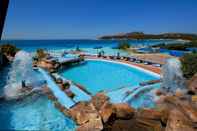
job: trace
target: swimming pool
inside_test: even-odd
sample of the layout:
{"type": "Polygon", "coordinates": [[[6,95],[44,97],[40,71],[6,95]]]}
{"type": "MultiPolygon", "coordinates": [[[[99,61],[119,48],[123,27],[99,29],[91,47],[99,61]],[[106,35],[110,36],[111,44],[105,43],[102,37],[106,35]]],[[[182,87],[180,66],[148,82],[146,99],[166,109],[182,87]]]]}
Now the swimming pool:
{"type": "Polygon", "coordinates": [[[74,67],[68,68],[61,72],[60,74],[64,77],[73,81],[83,86],[94,95],[95,94],[101,91],[111,91],[116,90],[123,87],[131,87],[138,86],[140,82],[151,80],[159,79],[159,75],[155,74],[151,72],[140,69],[134,66],[132,66],[125,64],[121,64],[116,62],[101,60],[86,60],[86,62],[85,63],[74,67]]]}
{"type": "Polygon", "coordinates": [[[63,131],[61,130],[68,131],[74,131],[76,127],[75,122],[69,118],[67,117],[57,109],[55,107],[53,103],[45,96],[31,96],[33,97],[29,97],[24,100],[20,101],[6,102],[0,103],[0,122],[1,120],[0,130],[48,130],[63,131]]]}

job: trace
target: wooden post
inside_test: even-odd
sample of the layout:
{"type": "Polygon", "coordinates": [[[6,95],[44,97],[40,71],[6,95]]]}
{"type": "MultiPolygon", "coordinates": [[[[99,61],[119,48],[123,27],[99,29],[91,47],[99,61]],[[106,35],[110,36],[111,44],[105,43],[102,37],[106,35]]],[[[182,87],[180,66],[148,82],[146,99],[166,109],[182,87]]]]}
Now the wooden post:
{"type": "Polygon", "coordinates": [[[0,39],[1,41],[2,31],[3,33],[3,28],[6,16],[9,2],[9,0],[0,0],[0,39]]]}

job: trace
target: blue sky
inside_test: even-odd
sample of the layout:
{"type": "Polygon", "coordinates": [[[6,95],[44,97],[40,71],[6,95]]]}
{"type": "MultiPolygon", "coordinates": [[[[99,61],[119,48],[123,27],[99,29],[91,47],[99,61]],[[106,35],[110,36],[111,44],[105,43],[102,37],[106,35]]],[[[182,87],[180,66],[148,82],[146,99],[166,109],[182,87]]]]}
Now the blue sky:
{"type": "Polygon", "coordinates": [[[10,3],[5,26],[3,36],[4,39],[64,39],[87,38],[93,39],[99,36],[109,34],[114,34],[123,32],[142,31],[146,33],[180,32],[197,33],[197,0],[10,0],[10,3]]]}

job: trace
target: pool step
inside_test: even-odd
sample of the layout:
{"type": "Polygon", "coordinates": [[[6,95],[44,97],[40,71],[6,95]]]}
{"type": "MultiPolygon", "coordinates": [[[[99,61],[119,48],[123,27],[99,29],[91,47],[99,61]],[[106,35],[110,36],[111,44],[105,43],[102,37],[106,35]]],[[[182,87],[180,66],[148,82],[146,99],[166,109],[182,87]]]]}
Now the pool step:
{"type": "Polygon", "coordinates": [[[118,103],[125,102],[125,103],[130,100],[134,98],[134,96],[135,96],[139,93],[147,89],[153,88],[154,89],[158,87],[159,83],[156,83],[156,84],[145,86],[138,86],[140,85],[133,86],[129,86],[122,88],[117,89],[119,90],[114,90],[110,92],[107,92],[107,96],[111,97],[110,98],[110,101],[113,103],[118,103]]]}
{"type": "Polygon", "coordinates": [[[90,96],[91,96],[91,94],[86,88],[81,85],[74,82],[71,82],[81,90],[90,96]]]}
{"type": "Polygon", "coordinates": [[[69,109],[75,105],[76,103],[61,90],[58,86],[53,80],[51,76],[44,70],[40,68],[39,67],[39,72],[42,74],[46,81],[49,89],[51,90],[53,94],[57,99],[59,103],[67,109],[69,109]]]}
{"type": "Polygon", "coordinates": [[[89,101],[91,98],[91,96],[86,93],[75,85],[73,84],[71,84],[70,89],[75,95],[76,96],[72,99],[76,102],[85,101],[89,101]]]}
{"type": "Polygon", "coordinates": [[[85,88],[80,85],[73,82],[57,74],[56,73],[56,77],[60,78],[64,81],[66,81],[70,83],[70,88],[69,88],[72,93],[74,93],[75,97],[74,95],[73,101],[77,102],[82,101],[87,101],[91,99],[91,93],[88,92],[85,88]]]}
{"type": "Polygon", "coordinates": [[[126,96],[123,100],[123,102],[127,102],[133,99],[133,97],[134,99],[136,95],[139,95],[139,93],[146,92],[147,90],[151,90],[157,88],[157,85],[160,85],[157,83],[153,85],[141,86],[140,86],[128,94],[127,97],[126,96]]]}

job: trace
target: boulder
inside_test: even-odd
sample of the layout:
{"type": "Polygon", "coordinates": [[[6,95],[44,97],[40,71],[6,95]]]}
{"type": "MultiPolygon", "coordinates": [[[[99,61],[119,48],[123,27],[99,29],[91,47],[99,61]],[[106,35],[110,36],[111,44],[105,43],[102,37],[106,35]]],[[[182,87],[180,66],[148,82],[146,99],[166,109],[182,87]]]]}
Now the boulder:
{"type": "Polygon", "coordinates": [[[164,95],[164,92],[162,90],[158,89],[159,90],[156,90],[155,94],[158,96],[164,95]]]}
{"type": "Polygon", "coordinates": [[[168,103],[169,103],[169,106],[167,107],[173,106],[174,109],[177,109],[184,113],[192,122],[197,123],[197,110],[195,106],[187,100],[182,100],[178,99],[175,97],[169,97],[164,100],[168,103]]]}
{"type": "Polygon", "coordinates": [[[171,111],[167,108],[163,109],[161,111],[162,116],[161,114],[161,120],[162,124],[166,126],[167,125],[167,121],[169,117],[169,112],[171,111]]]}
{"type": "Polygon", "coordinates": [[[86,123],[82,125],[77,128],[77,131],[101,131],[103,129],[103,125],[101,119],[100,118],[96,118],[98,119],[91,120],[86,123]]]}
{"type": "Polygon", "coordinates": [[[175,94],[175,96],[180,98],[184,96],[184,91],[180,89],[176,89],[175,94]]]}
{"type": "Polygon", "coordinates": [[[197,95],[193,95],[195,96],[192,96],[192,102],[197,102],[197,95]]]}
{"type": "Polygon", "coordinates": [[[188,85],[189,90],[190,90],[196,93],[197,95],[197,73],[189,80],[188,85]]]}
{"type": "Polygon", "coordinates": [[[120,119],[129,119],[133,117],[135,112],[135,109],[129,106],[128,104],[124,103],[120,103],[118,104],[114,104],[115,109],[116,117],[120,119]]]}
{"type": "Polygon", "coordinates": [[[105,93],[97,93],[94,97],[93,95],[91,102],[92,102],[96,109],[97,110],[99,111],[103,104],[107,101],[109,101],[109,97],[106,96],[105,93]]]}
{"type": "Polygon", "coordinates": [[[114,107],[111,103],[107,102],[106,101],[100,109],[99,113],[104,123],[106,123],[111,116],[115,111],[114,107]]]}
{"type": "Polygon", "coordinates": [[[162,112],[160,111],[158,111],[154,109],[141,109],[136,113],[137,115],[137,117],[142,118],[150,119],[157,120],[161,120],[162,116],[162,112]]]}
{"type": "Polygon", "coordinates": [[[196,130],[192,127],[192,123],[190,123],[190,122],[184,114],[180,111],[176,109],[174,109],[170,111],[169,119],[168,120],[167,124],[166,131],[194,131],[196,130]]]}
{"type": "Polygon", "coordinates": [[[60,112],[63,112],[67,109],[65,107],[61,105],[58,101],[54,101],[54,104],[56,108],[60,110],[60,112]]]}
{"type": "Polygon", "coordinates": [[[186,103],[179,101],[178,105],[181,109],[182,112],[185,113],[185,114],[192,122],[197,124],[197,109],[190,103],[186,103]]]}
{"type": "Polygon", "coordinates": [[[90,130],[97,129],[102,130],[103,128],[101,117],[100,118],[99,114],[91,102],[79,102],[77,105],[70,109],[69,113],[71,117],[75,120],[77,125],[79,125],[78,131],[79,130],[90,130]]]}
{"type": "Polygon", "coordinates": [[[112,126],[111,130],[114,131],[162,131],[162,127],[160,122],[158,121],[144,119],[140,118],[142,119],[137,119],[121,120],[116,120],[112,126]]]}

